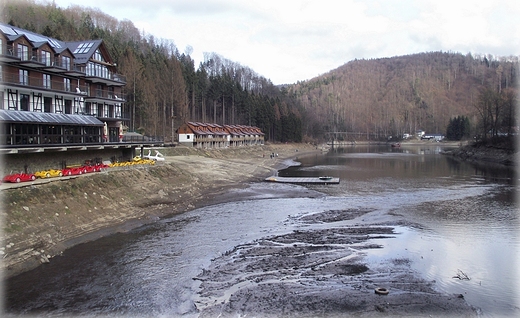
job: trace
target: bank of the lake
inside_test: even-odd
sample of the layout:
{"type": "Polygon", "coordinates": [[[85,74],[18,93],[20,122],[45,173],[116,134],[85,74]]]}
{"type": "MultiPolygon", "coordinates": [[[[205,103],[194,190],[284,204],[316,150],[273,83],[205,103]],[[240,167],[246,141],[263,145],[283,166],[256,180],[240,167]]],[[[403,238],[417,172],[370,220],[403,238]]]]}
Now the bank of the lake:
{"type": "Polygon", "coordinates": [[[184,212],[218,200],[219,194],[223,193],[230,187],[236,187],[246,182],[261,180],[283,166],[284,160],[315,152],[322,152],[321,148],[308,144],[273,144],[262,146],[204,150],[182,147],[160,149],[166,157],[166,161],[153,166],[147,165],[108,169],[104,172],[84,175],[71,178],[55,178],[50,182],[35,182],[13,185],[2,185],[1,195],[3,201],[2,216],[3,222],[0,252],[2,257],[2,269],[5,277],[10,277],[45,263],[72,246],[120,231],[126,231],[165,216],[184,212]]]}
{"type": "Polygon", "coordinates": [[[461,143],[459,147],[445,152],[446,155],[450,155],[461,160],[487,163],[519,167],[518,141],[516,138],[510,137],[508,138],[502,138],[485,142],[461,143]]]}

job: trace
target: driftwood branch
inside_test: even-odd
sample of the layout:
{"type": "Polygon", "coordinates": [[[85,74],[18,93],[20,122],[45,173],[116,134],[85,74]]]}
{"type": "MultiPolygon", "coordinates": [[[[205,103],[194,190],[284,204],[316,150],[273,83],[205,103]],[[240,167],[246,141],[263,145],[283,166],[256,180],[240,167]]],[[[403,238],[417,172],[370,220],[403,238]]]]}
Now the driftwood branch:
{"type": "Polygon", "coordinates": [[[463,270],[458,269],[457,272],[457,274],[452,278],[457,278],[461,280],[470,280],[470,278],[467,274],[462,271],[463,270]]]}

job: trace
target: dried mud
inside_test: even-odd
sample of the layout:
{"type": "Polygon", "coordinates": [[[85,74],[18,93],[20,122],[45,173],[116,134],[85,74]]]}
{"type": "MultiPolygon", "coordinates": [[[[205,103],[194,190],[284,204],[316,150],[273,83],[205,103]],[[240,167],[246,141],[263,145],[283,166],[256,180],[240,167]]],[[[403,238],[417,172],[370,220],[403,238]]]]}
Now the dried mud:
{"type": "MultiPolygon", "coordinates": [[[[233,317],[242,316],[271,317],[338,317],[348,315],[359,317],[386,316],[441,316],[472,317],[477,315],[474,309],[468,306],[461,295],[443,295],[434,290],[434,282],[423,280],[412,270],[408,259],[390,259],[378,264],[367,263],[364,257],[366,250],[381,248],[376,240],[397,236],[392,226],[372,224],[359,224],[354,226],[307,229],[295,231],[289,234],[267,237],[248,244],[241,245],[213,260],[211,266],[194,279],[201,281],[201,290],[196,303],[201,317],[233,317]],[[375,288],[384,288],[390,291],[386,296],[375,293],[375,288]]],[[[350,220],[369,212],[369,210],[348,209],[329,211],[302,217],[296,220],[306,224],[350,220]]]]}

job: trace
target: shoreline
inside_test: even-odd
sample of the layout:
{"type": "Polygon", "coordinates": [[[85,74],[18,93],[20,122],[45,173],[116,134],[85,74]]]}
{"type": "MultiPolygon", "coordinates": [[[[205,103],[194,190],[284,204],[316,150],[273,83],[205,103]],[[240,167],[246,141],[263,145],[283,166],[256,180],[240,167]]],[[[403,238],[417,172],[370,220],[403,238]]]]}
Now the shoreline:
{"type": "MultiPolygon", "coordinates": [[[[28,259],[20,253],[20,262],[7,269],[11,277],[40,265],[42,257],[49,253],[48,261],[52,262],[52,257],[73,246],[119,232],[126,232],[157,220],[205,206],[230,201],[230,196],[225,194],[229,189],[242,187],[248,183],[262,181],[266,176],[286,167],[289,162],[301,156],[323,153],[319,147],[298,145],[271,145],[253,149],[199,150],[177,148],[166,154],[166,162],[153,166],[116,170],[98,174],[87,175],[64,182],[59,181],[12,191],[9,203],[13,213],[24,211],[26,216],[34,218],[33,211],[52,217],[31,229],[43,231],[16,236],[22,245],[33,242],[35,236],[43,243],[49,244],[50,248],[33,246],[28,259]],[[42,209],[50,205],[38,201],[49,196],[68,207],[69,213],[57,212],[42,209]],[[85,232],[73,232],[71,220],[84,217],[82,225],[85,232]],[[30,192],[38,198],[25,201],[19,195],[24,192],[30,192]],[[99,185],[110,186],[111,192],[99,193],[99,185]],[[28,202],[25,209],[14,202],[28,202]],[[58,187],[65,195],[52,194],[58,187]],[[279,153],[275,158],[268,157],[271,152],[279,153]],[[48,234],[51,241],[42,241],[48,234]],[[65,194],[73,194],[72,199],[65,194]],[[128,209],[123,214],[120,209],[128,209]]],[[[307,287],[298,287],[295,294],[284,284],[286,276],[294,271],[296,277],[300,277],[297,268],[305,269],[308,264],[302,261],[298,255],[305,254],[311,255],[316,252],[312,246],[322,244],[322,237],[330,237],[331,241],[326,243],[333,247],[339,245],[334,234],[339,229],[330,229],[331,233],[315,231],[300,231],[276,237],[275,245],[282,243],[288,247],[274,252],[270,251],[273,247],[272,237],[263,238],[267,251],[258,250],[258,256],[266,257],[267,265],[279,260],[279,255],[284,255],[284,270],[260,267],[259,278],[273,279],[268,273],[277,273],[279,284],[270,284],[268,289],[243,290],[235,294],[225,308],[202,303],[197,305],[201,317],[210,317],[224,309],[225,313],[231,315],[236,311],[231,305],[244,303],[250,306],[243,313],[269,313],[280,314],[284,307],[262,307],[270,302],[272,292],[285,296],[279,299],[292,304],[299,304],[295,310],[305,314],[315,313],[313,307],[325,305],[333,313],[343,316],[345,303],[337,301],[336,294],[329,288],[318,288],[323,275],[344,292],[352,313],[363,316],[380,315],[398,316],[403,314],[434,313],[441,308],[443,313],[476,317],[475,309],[466,304],[462,296],[441,294],[433,289],[433,284],[417,276],[404,264],[386,263],[384,268],[369,269],[358,261],[354,254],[338,268],[325,266],[311,267],[306,276],[316,277],[316,281],[310,279],[307,287]],[[373,287],[395,281],[410,285],[408,293],[395,293],[382,297],[374,293],[373,287]],[[349,284],[355,284],[345,289],[344,277],[351,277],[349,284]],[[364,289],[353,288],[360,282],[368,286],[364,289]],[[254,303],[249,301],[252,294],[260,296],[254,303]],[[293,235],[298,235],[298,247],[293,241],[293,235]]],[[[348,242],[375,235],[388,235],[392,225],[367,222],[363,228],[341,230],[348,242]]],[[[235,264],[235,260],[225,257],[213,260],[210,267],[195,279],[218,285],[227,282],[221,280],[221,271],[214,269],[235,264]]],[[[336,251],[330,247],[319,257],[337,259],[337,252],[344,256],[345,250],[336,251]]],[[[219,289],[209,288],[203,282],[202,291],[211,295],[220,293],[219,289]]],[[[371,211],[352,211],[354,217],[371,211]]],[[[239,248],[250,254],[247,244],[239,248]]],[[[253,257],[250,265],[259,265],[253,257]]],[[[3,259],[17,260],[8,256],[3,259]]],[[[241,200],[234,195],[233,200],[241,200]]],[[[9,248],[15,250],[16,245],[9,248]]]]}
{"type": "Polygon", "coordinates": [[[284,161],[306,155],[322,152],[319,147],[308,144],[274,144],[261,146],[204,150],[179,147],[164,150],[166,161],[153,166],[148,166],[113,169],[104,172],[79,176],[38,180],[32,183],[4,185],[1,192],[4,206],[2,215],[3,223],[0,252],[2,258],[1,267],[4,279],[12,277],[47,263],[70,247],[119,232],[126,232],[138,227],[168,216],[182,213],[218,202],[218,198],[229,189],[239,187],[245,183],[259,181],[287,166],[284,161]],[[270,158],[270,153],[277,153],[278,157],[270,158]]]}
{"type": "MultiPolygon", "coordinates": [[[[2,216],[4,226],[1,239],[0,254],[2,260],[0,268],[5,278],[12,277],[46,263],[70,247],[118,232],[125,232],[162,218],[220,202],[219,198],[227,189],[239,187],[245,183],[262,181],[267,177],[288,166],[286,162],[309,154],[321,154],[331,148],[326,145],[296,144],[269,144],[261,146],[205,150],[182,147],[160,149],[167,160],[154,166],[133,166],[129,168],[113,168],[104,172],[79,176],[48,179],[38,179],[34,182],[19,184],[2,184],[0,191],[4,205],[2,216]],[[277,153],[276,157],[270,159],[270,153],[277,153]]],[[[479,161],[479,157],[466,158],[456,154],[471,146],[464,146],[444,153],[460,160],[479,161]]],[[[495,153],[486,156],[487,162],[496,156],[495,163],[503,161],[504,155],[495,153]]],[[[507,161],[515,163],[515,154],[510,153],[507,161]]]]}

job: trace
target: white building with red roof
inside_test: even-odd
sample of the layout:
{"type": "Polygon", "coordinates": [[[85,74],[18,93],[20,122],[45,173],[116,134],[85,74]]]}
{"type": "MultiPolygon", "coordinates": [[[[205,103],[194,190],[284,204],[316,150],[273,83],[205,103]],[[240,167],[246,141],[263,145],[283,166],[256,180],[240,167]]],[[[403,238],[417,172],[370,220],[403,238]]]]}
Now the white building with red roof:
{"type": "Polygon", "coordinates": [[[188,122],[181,125],[177,130],[179,144],[204,149],[260,145],[264,144],[264,133],[257,127],[242,125],[221,125],[210,123],[188,122]]]}

